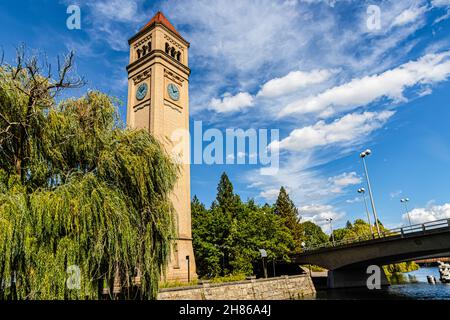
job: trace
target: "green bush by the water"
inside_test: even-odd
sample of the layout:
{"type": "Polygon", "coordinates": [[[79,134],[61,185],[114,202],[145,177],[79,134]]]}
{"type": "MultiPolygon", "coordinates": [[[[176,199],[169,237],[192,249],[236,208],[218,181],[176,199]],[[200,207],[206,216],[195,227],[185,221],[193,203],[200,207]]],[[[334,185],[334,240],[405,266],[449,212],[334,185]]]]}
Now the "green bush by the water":
{"type": "Polygon", "coordinates": [[[211,279],[211,282],[214,283],[220,283],[238,281],[242,281],[246,279],[246,275],[242,273],[238,273],[236,274],[232,274],[220,277],[215,277],[211,279]]]}
{"type": "Polygon", "coordinates": [[[389,275],[401,273],[405,273],[417,270],[420,268],[419,265],[412,261],[410,262],[404,262],[395,264],[391,264],[383,266],[384,272],[385,270],[386,275],[389,275]]]}

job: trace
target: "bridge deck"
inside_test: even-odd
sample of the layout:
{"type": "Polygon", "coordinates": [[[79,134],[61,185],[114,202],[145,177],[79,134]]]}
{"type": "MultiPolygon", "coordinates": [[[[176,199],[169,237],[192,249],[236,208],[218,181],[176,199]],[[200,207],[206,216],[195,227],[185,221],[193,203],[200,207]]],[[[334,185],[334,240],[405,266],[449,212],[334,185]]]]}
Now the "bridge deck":
{"type": "Polygon", "coordinates": [[[335,242],[331,242],[312,247],[306,247],[303,254],[307,254],[311,252],[319,252],[325,250],[333,250],[338,248],[364,245],[400,238],[416,237],[420,235],[424,235],[439,232],[447,232],[450,228],[450,219],[443,219],[435,221],[388,230],[382,231],[380,235],[363,235],[355,238],[345,239],[335,242]]]}
{"type": "Polygon", "coordinates": [[[293,261],[300,264],[314,264],[332,270],[374,264],[380,265],[426,258],[431,258],[450,255],[450,219],[431,222],[419,225],[415,225],[386,231],[379,237],[361,237],[338,242],[324,246],[312,248],[308,248],[302,253],[293,256],[293,261]]]}

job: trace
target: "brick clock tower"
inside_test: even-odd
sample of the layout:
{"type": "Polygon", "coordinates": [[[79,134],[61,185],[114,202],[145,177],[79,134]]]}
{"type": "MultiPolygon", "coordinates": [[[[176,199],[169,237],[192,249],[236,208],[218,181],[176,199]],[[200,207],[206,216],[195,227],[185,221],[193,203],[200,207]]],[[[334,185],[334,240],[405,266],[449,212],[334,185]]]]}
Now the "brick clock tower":
{"type": "MultiPolygon", "coordinates": [[[[128,79],[127,125],[132,128],[143,129],[147,130],[160,141],[170,154],[173,147],[171,137],[174,131],[181,129],[189,133],[189,103],[188,80],[190,73],[188,66],[188,50],[190,45],[177,31],[161,12],[158,12],[138,33],[129,40],[130,50],[130,62],[127,67],[128,79]]],[[[195,263],[192,244],[190,196],[190,167],[187,161],[181,165],[181,172],[171,198],[176,212],[176,219],[178,231],[177,237],[173,243],[170,261],[165,281],[187,281],[196,278],[195,263]]],[[[183,149],[184,157],[189,157],[189,142],[183,149]]]]}

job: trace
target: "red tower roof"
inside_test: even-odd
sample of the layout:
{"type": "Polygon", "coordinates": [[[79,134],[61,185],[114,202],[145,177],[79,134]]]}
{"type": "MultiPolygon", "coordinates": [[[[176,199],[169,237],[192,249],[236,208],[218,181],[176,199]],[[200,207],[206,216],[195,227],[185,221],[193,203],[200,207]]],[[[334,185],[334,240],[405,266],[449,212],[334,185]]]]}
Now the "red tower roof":
{"type": "Polygon", "coordinates": [[[158,11],[154,17],[139,31],[141,32],[153,25],[153,24],[158,23],[162,24],[178,36],[184,40],[182,37],[175,28],[164,15],[161,11],[158,11]]]}

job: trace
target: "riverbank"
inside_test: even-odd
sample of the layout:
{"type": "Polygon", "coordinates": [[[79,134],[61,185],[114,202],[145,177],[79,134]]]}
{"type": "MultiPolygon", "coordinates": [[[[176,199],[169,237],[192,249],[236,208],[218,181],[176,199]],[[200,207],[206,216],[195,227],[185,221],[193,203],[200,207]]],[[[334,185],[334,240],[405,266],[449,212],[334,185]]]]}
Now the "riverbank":
{"type": "Polygon", "coordinates": [[[263,279],[256,279],[224,283],[204,283],[200,285],[160,289],[157,300],[274,300],[312,299],[316,293],[315,287],[309,274],[302,274],[293,276],[285,276],[263,279]]]}

